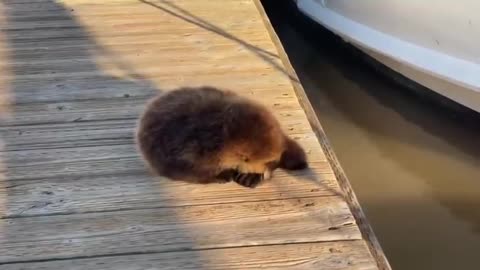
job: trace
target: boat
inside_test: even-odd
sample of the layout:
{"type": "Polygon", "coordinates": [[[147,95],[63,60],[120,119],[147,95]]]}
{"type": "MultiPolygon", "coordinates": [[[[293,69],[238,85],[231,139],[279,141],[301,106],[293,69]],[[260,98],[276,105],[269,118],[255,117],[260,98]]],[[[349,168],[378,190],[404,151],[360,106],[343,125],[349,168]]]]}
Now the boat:
{"type": "Polygon", "coordinates": [[[480,113],[480,51],[478,47],[480,43],[480,18],[476,15],[480,8],[480,1],[472,0],[463,0],[459,2],[454,2],[445,0],[429,1],[405,0],[391,0],[387,1],[369,0],[356,1],[346,0],[292,0],[297,10],[311,20],[337,35],[367,55],[395,72],[449,100],[466,108],[480,113]]]}

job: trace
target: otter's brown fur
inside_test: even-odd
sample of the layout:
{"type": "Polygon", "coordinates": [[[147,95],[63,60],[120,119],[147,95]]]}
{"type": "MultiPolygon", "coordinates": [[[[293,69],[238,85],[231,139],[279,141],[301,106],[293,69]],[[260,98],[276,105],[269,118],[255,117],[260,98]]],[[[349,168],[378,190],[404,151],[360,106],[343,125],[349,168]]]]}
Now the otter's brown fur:
{"type": "Polygon", "coordinates": [[[150,167],[156,174],[176,180],[205,184],[209,183],[234,181],[244,186],[255,187],[262,179],[269,178],[273,170],[279,167],[292,170],[307,168],[306,156],[302,148],[294,141],[284,134],[278,122],[266,108],[245,98],[239,96],[229,91],[224,91],[211,87],[199,87],[197,88],[180,88],[155,97],[147,106],[139,122],[136,138],[139,150],[150,167]]]}

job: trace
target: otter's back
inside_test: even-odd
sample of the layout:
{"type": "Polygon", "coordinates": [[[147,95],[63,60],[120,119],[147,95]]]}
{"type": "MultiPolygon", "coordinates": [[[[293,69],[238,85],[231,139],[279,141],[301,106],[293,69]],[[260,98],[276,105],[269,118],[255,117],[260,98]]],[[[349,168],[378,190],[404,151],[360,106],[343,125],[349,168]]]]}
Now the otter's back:
{"type": "Polygon", "coordinates": [[[225,116],[230,100],[230,94],[211,88],[206,87],[197,89],[186,88],[173,91],[157,97],[148,105],[140,122],[138,137],[138,141],[147,158],[155,159],[159,162],[165,164],[179,161],[179,159],[199,159],[214,152],[218,151],[223,147],[225,139],[225,116]]]}

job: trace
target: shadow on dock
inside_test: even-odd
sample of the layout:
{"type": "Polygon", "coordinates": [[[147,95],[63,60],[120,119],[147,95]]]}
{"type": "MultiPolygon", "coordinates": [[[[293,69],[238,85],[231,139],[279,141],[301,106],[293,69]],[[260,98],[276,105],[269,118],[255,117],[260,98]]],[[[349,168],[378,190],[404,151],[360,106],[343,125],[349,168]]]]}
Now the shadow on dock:
{"type": "Polygon", "coordinates": [[[160,0],[137,0],[145,4],[149,5],[186,22],[209,31],[237,43],[251,52],[270,65],[277,70],[281,72],[291,80],[298,83],[298,79],[290,74],[278,63],[279,59],[278,55],[270,52],[257,46],[252,45],[238,38],[219,27],[197,16],[173,3],[172,1],[160,0]]]}
{"type": "MultiPolygon", "coordinates": [[[[116,138],[103,138],[105,145],[129,145],[117,163],[122,163],[126,156],[138,166],[135,170],[128,172],[120,170],[110,175],[102,175],[95,165],[111,158],[108,147],[103,153],[95,149],[103,146],[101,140],[88,147],[83,138],[49,137],[42,136],[38,123],[16,125],[16,113],[29,107],[42,106],[57,108],[58,112],[68,114],[71,103],[89,101],[137,99],[145,100],[161,90],[120,60],[116,55],[99,45],[76,18],[73,9],[53,0],[39,2],[26,2],[4,1],[0,6],[2,10],[1,41],[5,43],[3,62],[9,70],[2,71],[3,81],[8,81],[10,100],[4,105],[10,107],[9,124],[0,126],[3,147],[1,151],[0,200],[0,225],[1,242],[13,245],[31,240],[30,233],[34,233],[36,239],[43,238],[23,256],[14,253],[2,254],[0,264],[8,264],[28,261],[65,260],[63,251],[58,256],[52,251],[42,250],[42,241],[57,243],[59,249],[85,250],[83,254],[72,252],[71,258],[80,259],[90,257],[114,256],[118,253],[144,254],[155,253],[155,247],[129,250],[121,250],[92,241],[85,240],[97,232],[95,228],[82,227],[81,218],[96,215],[100,223],[110,224],[112,233],[122,228],[115,225],[116,216],[109,220],[102,220],[103,215],[112,218],[112,213],[119,210],[135,209],[135,201],[127,202],[118,196],[118,210],[113,202],[109,207],[96,200],[94,196],[89,199],[86,193],[115,192],[116,184],[129,185],[136,189],[131,192],[150,194],[165,194],[169,192],[158,179],[146,175],[141,163],[134,153],[133,138],[134,122],[125,122],[121,141],[115,142],[116,138]],[[107,59],[126,74],[123,78],[106,74],[95,60],[99,55],[107,59]],[[73,172],[74,161],[95,161],[73,172]],[[117,183],[110,181],[117,174],[133,182],[117,183]],[[72,222],[66,227],[55,220],[64,220],[71,216],[72,222]],[[36,141],[21,140],[26,134],[36,141]],[[57,21],[69,26],[58,26],[51,24],[57,21]],[[68,153],[70,147],[72,156],[62,156],[61,152],[68,153]],[[65,190],[75,185],[82,188],[75,190],[65,190]],[[143,183],[134,183],[138,179],[144,179],[143,183]],[[33,167],[38,172],[29,172],[33,167]],[[42,222],[50,226],[39,226],[42,222]],[[46,27],[41,23],[49,23],[46,27]]],[[[48,125],[49,117],[45,116],[42,123],[46,128],[55,129],[61,134],[65,131],[72,133],[87,128],[91,122],[77,118],[48,125]]],[[[191,232],[179,225],[169,231],[169,239],[182,239],[185,249],[195,249],[195,242],[190,238],[191,232]]],[[[137,226],[136,241],[148,243],[152,240],[147,228],[142,234],[142,220],[133,222],[137,226]]],[[[202,270],[202,263],[193,250],[189,254],[192,263],[202,270]]],[[[165,208],[162,213],[175,217],[175,208],[165,208]]],[[[129,109],[129,102],[121,102],[125,110],[129,109]]],[[[119,194],[104,194],[115,198],[119,194]]],[[[100,226],[99,231],[109,230],[100,226]]]]}

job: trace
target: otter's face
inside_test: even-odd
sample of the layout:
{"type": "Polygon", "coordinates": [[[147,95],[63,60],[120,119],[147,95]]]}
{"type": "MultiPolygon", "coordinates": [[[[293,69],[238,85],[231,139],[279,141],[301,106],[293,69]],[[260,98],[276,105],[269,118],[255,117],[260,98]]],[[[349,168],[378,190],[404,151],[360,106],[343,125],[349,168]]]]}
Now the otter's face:
{"type": "Polygon", "coordinates": [[[263,175],[263,179],[267,180],[271,178],[273,170],[275,170],[280,162],[280,157],[282,156],[272,155],[272,156],[260,159],[252,155],[251,158],[242,155],[240,158],[240,161],[237,166],[238,171],[245,173],[257,173],[263,175]]]}
{"type": "Polygon", "coordinates": [[[278,122],[270,112],[261,106],[247,102],[241,102],[235,108],[237,114],[233,114],[235,121],[230,120],[228,128],[228,138],[230,139],[226,144],[220,159],[223,164],[220,165],[224,168],[233,168],[244,174],[259,174],[263,175],[263,179],[267,179],[271,178],[272,171],[277,167],[280,162],[282,154],[285,149],[285,136],[278,122]]]}
{"type": "Polygon", "coordinates": [[[222,163],[222,168],[233,168],[237,170],[241,173],[251,173],[262,174],[264,179],[270,179],[272,175],[272,171],[276,169],[279,166],[281,158],[285,148],[285,143],[283,134],[280,136],[276,135],[271,137],[265,137],[263,136],[255,140],[250,140],[230,145],[223,154],[222,163]]]}

